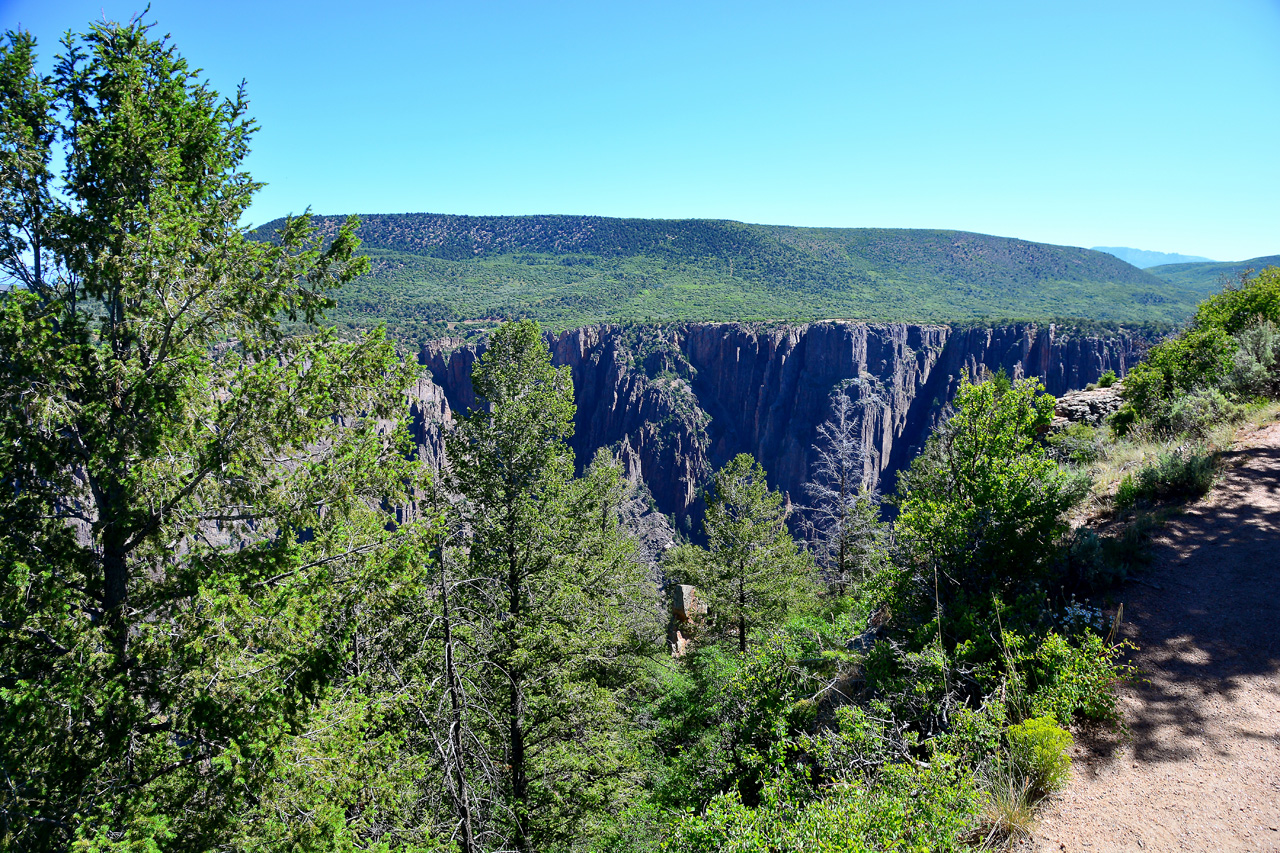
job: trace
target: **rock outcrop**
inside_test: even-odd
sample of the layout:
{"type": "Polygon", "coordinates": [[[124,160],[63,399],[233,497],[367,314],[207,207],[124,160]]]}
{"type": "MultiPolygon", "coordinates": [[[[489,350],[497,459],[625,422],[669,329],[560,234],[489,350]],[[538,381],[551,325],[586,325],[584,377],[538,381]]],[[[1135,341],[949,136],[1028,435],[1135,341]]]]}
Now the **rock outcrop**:
{"type": "Polygon", "coordinates": [[[1119,386],[1067,392],[1057,398],[1055,424],[1082,423],[1092,426],[1100,426],[1111,414],[1120,409],[1123,404],[1119,386]]]}
{"type": "MultiPolygon", "coordinates": [[[[572,445],[581,466],[602,446],[619,453],[630,476],[644,480],[658,509],[687,526],[698,503],[698,491],[710,472],[740,452],[750,453],[764,464],[773,485],[801,502],[813,462],[816,428],[829,417],[831,390],[843,384],[857,399],[868,481],[891,489],[895,475],[917,454],[964,378],[1004,369],[1012,379],[1038,376],[1056,396],[1097,380],[1106,369],[1123,376],[1145,350],[1145,342],[1126,335],[1080,336],[1029,324],[995,328],[953,328],[947,326],[827,321],[801,325],[677,324],[657,326],[591,326],[547,336],[554,362],[571,370],[578,408],[572,445]]],[[[415,414],[414,433],[422,453],[439,454],[438,428],[434,438],[425,414],[435,411],[442,422],[476,404],[469,373],[484,347],[447,339],[422,348],[419,358],[433,378],[416,396],[423,426],[415,414]]]]}

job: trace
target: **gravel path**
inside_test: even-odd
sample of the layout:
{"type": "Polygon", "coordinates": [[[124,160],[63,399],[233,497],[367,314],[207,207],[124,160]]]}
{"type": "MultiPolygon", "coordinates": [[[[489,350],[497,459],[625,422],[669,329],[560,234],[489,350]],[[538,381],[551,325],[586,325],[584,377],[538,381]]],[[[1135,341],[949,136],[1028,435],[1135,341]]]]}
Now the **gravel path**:
{"type": "Polygon", "coordinates": [[[1172,520],[1156,535],[1153,568],[1123,590],[1126,635],[1141,647],[1132,658],[1146,680],[1122,689],[1122,706],[1132,734],[1128,740],[1103,733],[1078,732],[1074,756],[1074,780],[1063,793],[1047,804],[1033,839],[1018,846],[1019,851],[1280,851],[1280,423],[1244,435],[1228,457],[1229,468],[1209,495],[1172,520]]]}

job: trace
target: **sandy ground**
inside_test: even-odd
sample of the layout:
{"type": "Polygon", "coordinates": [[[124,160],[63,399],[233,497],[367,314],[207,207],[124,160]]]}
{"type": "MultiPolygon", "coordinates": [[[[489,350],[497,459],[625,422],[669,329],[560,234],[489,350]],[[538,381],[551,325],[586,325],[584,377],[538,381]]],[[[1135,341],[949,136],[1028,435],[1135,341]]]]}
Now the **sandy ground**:
{"type": "Polygon", "coordinates": [[[1280,851],[1280,423],[1243,436],[1228,458],[1229,469],[1208,496],[1171,520],[1156,537],[1153,567],[1123,590],[1126,636],[1141,647],[1131,658],[1141,671],[1140,680],[1120,691],[1130,734],[1127,738],[1104,732],[1078,732],[1073,757],[1074,779],[1065,791],[1046,804],[1034,838],[1017,846],[1018,851],[1280,851]]]}

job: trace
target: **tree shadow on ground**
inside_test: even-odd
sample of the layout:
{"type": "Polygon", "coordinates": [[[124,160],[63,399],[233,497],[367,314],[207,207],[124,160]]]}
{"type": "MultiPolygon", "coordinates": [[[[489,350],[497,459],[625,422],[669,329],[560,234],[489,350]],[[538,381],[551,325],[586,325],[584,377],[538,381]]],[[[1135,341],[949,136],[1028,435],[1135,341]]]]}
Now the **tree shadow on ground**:
{"type": "Polygon", "coordinates": [[[1202,749],[1227,755],[1224,737],[1273,740],[1277,733],[1241,729],[1211,733],[1206,722],[1216,702],[1239,702],[1242,691],[1263,691],[1260,707],[1280,707],[1280,540],[1280,448],[1260,447],[1223,454],[1226,471],[1207,498],[1191,505],[1154,535],[1152,569],[1122,589],[1118,598],[1126,604],[1123,635],[1140,647],[1130,658],[1139,672],[1126,691],[1128,732],[1105,726],[1085,727],[1078,740],[1086,758],[1106,759],[1130,742],[1135,762],[1183,761],[1202,749]]]}

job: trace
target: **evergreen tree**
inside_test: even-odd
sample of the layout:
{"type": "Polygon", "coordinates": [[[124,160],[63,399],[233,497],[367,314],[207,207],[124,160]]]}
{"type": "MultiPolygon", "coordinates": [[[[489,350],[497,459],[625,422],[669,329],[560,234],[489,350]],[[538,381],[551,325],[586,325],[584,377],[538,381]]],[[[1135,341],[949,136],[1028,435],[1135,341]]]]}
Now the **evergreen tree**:
{"type": "Polygon", "coordinates": [[[496,680],[485,715],[493,721],[488,748],[501,753],[489,762],[503,769],[498,792],[503,808],[494,811],[501,838],[517,850],[551,850],[590,831],[589,821],[619,806],[619,797],[633,779],[628,731],[615,700],[615,690],[625,683],[624,658],[649,634],[656,634],[652,598],[641,591],[651,582],[633,558],[634,544],[621,528],[617,505],[624,490],[619,469],[608,456],[598,457],[582,478],[574,480],[574,460],[566,441],[572,435],[574,408],[572,386],[567,369],[555,369],[537,323],[525,320],[498,328],[472,374],[473,387],[484,406],[466,416],[448,440],[449,475],[466,535],[471,585],[466,607],[487,624],[487,646],[476,650],[496,680]]]}
{"type": "Polygon", "coordinates": [[[721,635],[736,634],[740,651],[746,652],[750,632],[777,625],[797,603],[812,593],[813,566],[809,555],[799,549],[787,526],[787,510],[779,493],[769,490],[764,469],[747,454],[740,454],[714,474],[703,528],[708,541],[707,551],[683,549],[672,559],[683,567],[690,580],[707,594],[715,628],[721,635]]]}
{"type": "Polygon", "coordinates": [[[0,846],[10,849],[210,849],[226,842],[244,809],[278,769],[282,743],[305,727],[346,657],[357,604],[379,581],[392,518],[382,509],[410,481],[396,441],[375,420],[398,418],[410,373],[380,333],[344,343],[327,331],[289,336],[281,319],[313,323],[330,303],[327,291],[365,270],[350,222],[326,246],[313,239],[307,216],[289,220],[272,243],[250,241],[238,222],[259,185],[241,168],[254,128],[243,91],[223,100],[197,77],[171,45],[137,22],[96,25],[83,36],[66,38],[52,75],[38,74],[32,36],[11,31],[0,46],[0,264],[12,287],[0,295],[0,734],[0,846]]]}

